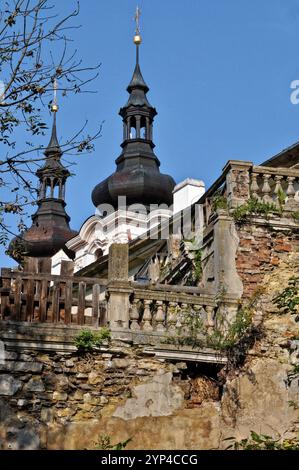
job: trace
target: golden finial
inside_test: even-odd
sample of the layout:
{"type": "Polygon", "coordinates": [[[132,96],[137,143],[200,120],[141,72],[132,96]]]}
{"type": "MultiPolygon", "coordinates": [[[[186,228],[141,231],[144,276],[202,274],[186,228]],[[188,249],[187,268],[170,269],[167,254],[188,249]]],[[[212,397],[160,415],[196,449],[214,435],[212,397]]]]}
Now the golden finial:
{"type": "Polygon", "coordinates": [[[55,77],[53,81],[53,99],[51,107],[51,111],[55,113],[58,111],[59,107],[57,103],[57,93],[58,85],[56,77],[55,77]]]}
{"type": "Polygon", "coordinates": [[[134,18],[136,25],[135,33],[134,38],[134,43],[138,46],[140,45],[142,41],[140,33],[140,23],[139,23],[141,12],[141,11],[138,5],[136,8],[135,18],[134,16],[134,18]]]}

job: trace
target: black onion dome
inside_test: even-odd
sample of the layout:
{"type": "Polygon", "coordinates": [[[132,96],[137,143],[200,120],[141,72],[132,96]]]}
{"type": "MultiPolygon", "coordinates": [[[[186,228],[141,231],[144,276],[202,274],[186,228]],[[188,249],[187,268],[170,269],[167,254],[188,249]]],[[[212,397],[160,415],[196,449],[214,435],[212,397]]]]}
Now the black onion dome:
{"type": "Polygon", "coordinates": [[[23,256],[34,257],[51,257],[57,253],[60,249],[65,248],[65,244],[72,238],[76,236],[78,233],[65,226],[57,226],[56,222],[50,227],[49,223],[37,226],[33,225],[27,230],[23,232],[19,237],[15,237],[11,242],[9,246],[8,253],[17,261],[19,261],[19,251],[21,252],[23,256]],[[18,246],[20,250],[15,250],[18,246]]]}
{"type": "Polygon", "coordinates": [[[151,204],[166,204],[170,206],[172,203],[172,193],[175,183],[172,177],[168,175],[162,174],[154,168],[147,168],[135,166],[132,168],[128,168],[121,171],[117,171],[95,187],[92,193],[92,198],[93,204],[97,207],[103,204],[110,204],[117,210],[118,200],[118,196],[125,196],[127,205],[136,204],[141,204],[148,206],[151,204]]]}
{"type": "Polygon", "coordinates": [[[127,205],[139,203],[147,206],[151,204],[164,204],[171,205],[173,200],[172,191],[176,183],[171,176],[160,173],[159,169],[160,163],[153,151],[155,146],[153,142],[153,120],[157,113],[155,108],[151,106],[146,95],[149,89],[142,75],[139,64],[138,44],[137,46],[137,58],[133,76],[127,88],[130,95],[126,105],[120,109],[119,113],[123,119],[124,133],[124,139],[122,145],[122,152],[116,161],[116,171],[110,176],[96,186],[92,192],[92,202],[97,207],[103,204],[110,204],[116,209],[118,205],[118,196],[125,196],[127,205]]]}

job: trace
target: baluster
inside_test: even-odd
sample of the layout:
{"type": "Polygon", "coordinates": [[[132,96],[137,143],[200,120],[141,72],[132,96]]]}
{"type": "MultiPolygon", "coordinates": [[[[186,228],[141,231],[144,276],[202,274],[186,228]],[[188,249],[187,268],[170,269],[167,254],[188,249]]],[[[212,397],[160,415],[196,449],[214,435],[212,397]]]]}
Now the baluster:
{"type": "Polygon", "coordinates": [[[159,331],[165,331],[164,321],[165,319],[165,314],[163,308],[163,301],[157,301],[157,312],[155,317],[156,323],[156,330],[159,331]]]}
{"type": "Polygon", "coordinates": [[[22,300],[21,302],[22,286],[22,282],[21,277],[17,277],[15,286],[14,299],[14,315],[13,320],[19,321],[21,317],[21,308],[22,300]]]}
{"type": "Polygon", "coordinates": [[[4,319],[7,317],[11,316],[11,311],[10,307],[9,296],[11,289],[11,270],[8,268],[1,268],[2,287],[0,295],[1,302],[0,303],[1,315],[0,319],[4,319]]]}
{"type": "Polygon", "coordinates": [[[152,300],[144,300],[144,305],[143,322],[142,320],[143,327],[142,329],[147,331],[151,331],[153,330],[152,321],[152,317],[151,308],[152,300]]]}
{"type": "Polygon", "coordinates": [[[281,204],[281,203],[279,199],[279,194],[283,194],[283,190],[282,188],[281,181],[283,177],[278,175],[277,174],[274,178],[276,184],[275,187],[274,192],[276,196],[276,203],[279,208],[281,204]]]}
{"type": "Polygon", "coordinates": [[[271,175],[265,174],[262,175],[263,179],[263,185],[262,189],[263,197],[263,201],[267,203],[268,202],[273,202],[271,195],[270,197],[271,189],[269,182],[271,175]]]}
{"type": "Polygon", "coordinates": [[[205,310],[207,315],[206,323],[207,331],[208,335],[211,335],[215,326],[214,315],[214,307],[212,306],[206,306],[205,310]]]}
{"type": "MultiPolygon", "coordinates": [[[[92,288],[92,322],[93,326],[98,327],[99,325],[100,310],[99,305],[100,285],[98,284],[94,284],[92,288]]],[[[71,315],[71,310],[70,308],[67,313],[67,311],[65,308],[65,323],[70,323],[71,315]]],[[[66,292],[68,287],[68,286],[68,282],[66,285],[66,292]]]]}
{"type": "Polygon", "coordinates": [[[252,173],[251,176],[251,184],[250,189],[252,198],[260,200],[259,193],[259,186],[257,182],[257,179],[258,175],[254,173],[252,173]]]}
{"type": "Polygon", "coordinates": [[[169,302],[168,308],[167,311],[167,330],[171,333],[175,333],[176,329],[177,315],[177,303],[175,302],[169,302]]]}
{"type": "Polygon", "coordinates": [[[288,176],[287,179],[288,186],[286,192],[287,198],[286,207],[289,209],[291,209],[295,207],[296,206],[296,202],[294,198],[296,193],[294,187],[294,183],[295,177],[292,177],[288,176]]]}
{"type": "Polygon", "coordinates": [[[49,291],[49,281],[47,280],[43,280],[42,282],[42,286],[40,302],[40,314],[41,322],[45,322],[49,319],[48,314],[48,310],[50,298],[49,291]]]}
{"type": "Polygon", "coordinates": [[[176,311],[176,331],[177,329],[179,334],[181,333],[182,323],[182,312],[181,305],[177,304],[176,311]]]}
{"type": "Polygon", "coordinates": [[[291,199],[293,199],[295,195],[294,182],[295,178],[293,177],[287,177],[288,187],[286,192],[287,196],[291,199]]]}
{"type": "Polygon", "coordinates": [[[140,326],[138,322],[139,318],[139,314],[138,307],[139,299],[135,298],[134,298],[131,306],[130,313],[130,318],[131,322],[130,327],[131,330],[140,330],[140,326]]]}
{"type": "Polygon", "coordinates": [[[25,321],[33,321],[34,319],[34,282],[32,279],[28,279],[26,285],[26,316],[25,321]]]}
{"type": "Polygon", "coordinates": [[[185,335],[189,334],[190,330],[190,321],[192,321],[192,318],[188,317],[188,313],[190,316],[190,311],[191,307],[187,304],[186,303],[182,303],[181,306],[182,316],[181,314],[182,333],[185,335]]]}
{"type": "MultiPolygon", "coordinates": [[[[85,282],[81,281],[80,283],[79,281],[78,300],[78,308],[77,319],[78,325],[84,325],[85,317],[85,302],[86,290],[86,286],[85,282]]],[[[58,317],[57,320],[58,322],[58,317]]]]}
{"type": "Polygon", "coordinates": [[[202,315],[202,306],[197,304],[193,304],[193,309],[195,317],[194,321],[194,325],[198,331],[198,335],[199,337],[202,333],[203,320],[202,315]]]}

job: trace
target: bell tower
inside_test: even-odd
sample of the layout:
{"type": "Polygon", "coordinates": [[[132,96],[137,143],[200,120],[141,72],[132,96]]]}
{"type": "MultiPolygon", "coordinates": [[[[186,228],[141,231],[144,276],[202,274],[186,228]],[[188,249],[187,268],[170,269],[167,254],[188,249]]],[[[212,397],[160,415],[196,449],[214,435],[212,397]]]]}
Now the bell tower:
{"type": "Polygon", "coordinates": [[[151,204],[165,204],[171,207],[173,199],[172,193],[175,183],[171,176],[160,173],[160,162],[154,152],[155,145],[153,141],[153,124],[157,111],[149,102],[147,96],[149,89],[142,75],[140,65],[140,47],[142,42],[139,24],[140,11],[137,7],[136,16],[136,28],[134,38],[134,42],[136,50],[136,61],[132,78],[127,88],[129,97],[125,105],[120,109],[119,113],[123,121],[123,141],[121,145],[122,151],[120,155],[116,160],[116,171],[110,176],[95,187],[92,193],[92,201],[97,208],[102,204],[111,204],[116,211],[118,207],[118,198],[121,196],[126,198],[126,205],[141,204],[149,209],[151,204]]]}
{"type": "Polygon", "coordinates": [[[62,248],[64,248],[66,242],[78,234],[70,228],[69,224],[70,218],[65,210],[65,191],[66,181],[70,174],[69,170],[65,168],[61,161],[62,151],[57,139],[56,116],[58,111],[58,107],[56,99],[56,93],[57,85],[54,80],[54,97],[51,110],[53,114],[53,121],[50,141],[44,152],[45,157],[44,164],[35,172],[39,180],[39,188],[37,204],[39,209],[32,216],[32,224],[30,228],[25,231],[19,236],[12,240],[9,250],[13,257],[19,261],[14,255],[14,246],[16,243],[20,245],[27,265],[33,266],[37,264],[32,261],[30,264],[30,259],[35,258],[49,259],[62,248]]]}

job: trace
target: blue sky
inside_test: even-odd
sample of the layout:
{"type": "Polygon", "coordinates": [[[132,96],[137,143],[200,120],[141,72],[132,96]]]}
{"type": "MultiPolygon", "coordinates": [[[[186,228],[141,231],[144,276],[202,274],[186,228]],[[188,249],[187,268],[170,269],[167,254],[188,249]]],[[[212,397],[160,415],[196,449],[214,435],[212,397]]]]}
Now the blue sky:
{"type": "MultiPolygon", "coordinates": [[[[139,4],[142,11],[141,26],[143,41],[140,53],[142,74],[150,88],[149,100],[159,111],[155,121],[154,137],[157,155],[161,162],[161,170],[172,175],[177,182],[189,177],[203,179],[208,187],[220,173],[227,160],[238,159],[260,162],[299,140],[299,106],[292,105],[290,99],[290,82],[299,79],[299,4],[297,0],[141,0],[139,4]]],[[[133,42],[135,0],[83,0],[78,21],[83,27],[73,32],[74,46],[86,64],[102,63],[99,77],[91,86],[98,92],[60,99],[60,110],[58,116],[58,134],[67,138],[80,128],[85,119],[89,119],[89,131],[93,132],[104,120],[102,136],[96,143],[95,152],[88,156],[76,157],[75,176],[69,179],[67,187],[67,208],[73,228],[78,230],[85,219],[95,212],[89,196],[94,186],[115,170],[114,161],[120,153],[122,126],[118,111],[127,99],[126,87],[133,72],[135,54],[133,42]]],[[[58,12],[63,15],[71,10],[75,2],[53,0],[58,12]]],[[[4,254],[0,253],[1,267],[14,264],[4,254]]],[[[49,113],[45,110],[45,119],[50,123],[49,113]]]]}

